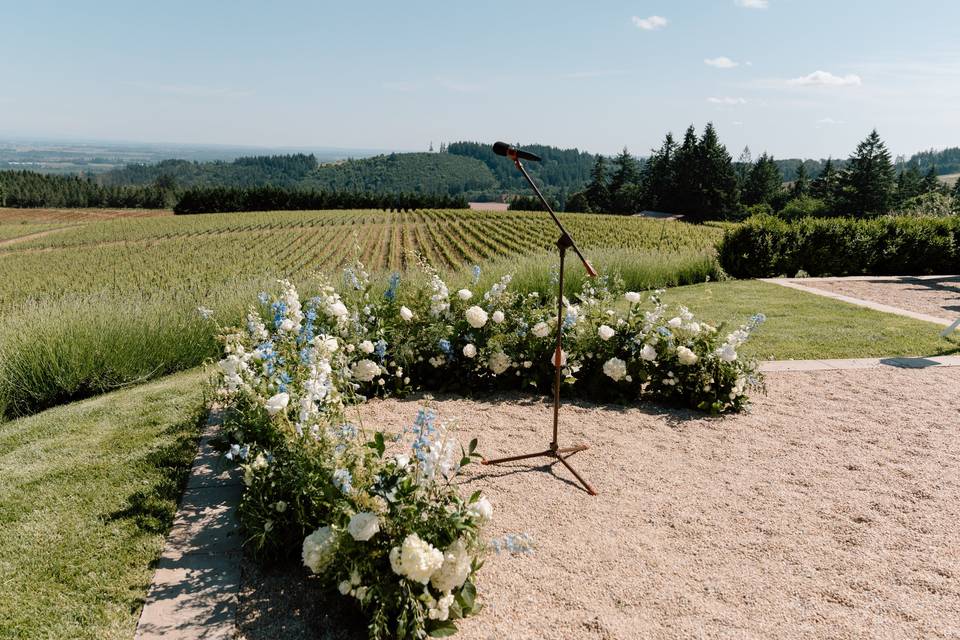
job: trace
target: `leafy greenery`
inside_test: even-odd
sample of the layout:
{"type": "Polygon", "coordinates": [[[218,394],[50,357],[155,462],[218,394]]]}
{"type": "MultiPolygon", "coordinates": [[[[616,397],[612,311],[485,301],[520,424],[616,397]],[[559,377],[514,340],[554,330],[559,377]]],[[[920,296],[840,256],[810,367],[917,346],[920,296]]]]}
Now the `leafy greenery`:
{"type": "Polygon", "coordinates": [[[0,432],[0,565],[3,569],[4,588],[0,590],[0,638],[128,639],[132,636],[154,567],[170,525],[196,449],[196,440],[203,417],[202,374],[190,372],[4,424],[0,432]]]}
{"type": "Polygon", "coordinates": [[[96,207],[119,208],[164,208],[172,202],[173,193],[157,185],[137,186],[103,186],[83,177],[49,175],[27,171],[0,171],[0,206],[7,207],[96,207]]]}
{"type": "Polygon", "coordinates": [[[806,218],[792,222],[769,216],[755,216],[736,228],[728,229],[719,247],[719,260],[726,272],[738,278],[792,276],[802,270],[812,276],[876,275],[953,273],[960,262],[960,218],[955,216],[944,218],[885,217],[870,219],[838,218],[806,218]]]}

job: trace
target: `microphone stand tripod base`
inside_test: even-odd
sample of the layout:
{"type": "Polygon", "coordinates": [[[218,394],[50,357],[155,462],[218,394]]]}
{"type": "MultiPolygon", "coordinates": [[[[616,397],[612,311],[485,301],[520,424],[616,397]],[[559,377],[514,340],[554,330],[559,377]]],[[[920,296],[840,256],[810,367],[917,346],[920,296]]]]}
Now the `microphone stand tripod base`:
{"type": "Polygon", "coordinates": [[[594,489],[572,466],[566,459],[581,451],[587,450],[589,446],[585,444],[580,444],[575,446],[560,448],[555,445],[544,451],[500,458],[490,460],[486,459],[481,459],[481,464],[486,465],[492,465],[540,457],[548,457],[560,462],[572,473],[584,488],[588,494],[594,496],[598,495],[594,489]]]}

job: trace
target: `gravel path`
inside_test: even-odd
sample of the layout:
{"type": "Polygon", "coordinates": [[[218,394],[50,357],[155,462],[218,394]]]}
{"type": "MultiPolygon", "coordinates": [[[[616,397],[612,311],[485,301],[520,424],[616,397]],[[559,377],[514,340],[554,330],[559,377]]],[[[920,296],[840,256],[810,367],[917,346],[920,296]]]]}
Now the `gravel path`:
{"type": "MultiPolygon", "coordinates": [[[[959,638],[960,626],[960,368],[892,369],[773,374],[768,377],[769,396],[759,397],[750,413],[716,419],[685,411],[576,405],[563,408],[562,443],[589,442],[593,448],[571,459],[602,495],[591,498],[570,481],[567,471],[523,464],[471,468],[463,490],[484,489],[497,509],[490,537],[527,533],[535,542],[530,554],[491,553],[478,581],[485,612],[461,624],[461,640],[548,638],[959,638]]],[[[282,627],[284,638],[357,637],[326,634],[323,616],[357,617],[274,569],[272,583],[247,576],[240,622],[250,640],[277,636],[282,627]]],[[[540,400],[508,395],[479,402],[455,399],[435,402],[442,416],[458,418],[463,439],[479,435],[481,452],[493,456],[543,449],[549,438],[551,407],[540,400]]],[[[377,401],[361,408],[366,423],[397,429],[411,421],[421,401],[377,401]]]]}
{"type": "Polygon", "coordinates": [[[806,286],[892,306],[953,321],[960,316],[960,276],[945,276],[940,278],[880,277],[873,279],[795,279],[791,281],[806,286]]]}

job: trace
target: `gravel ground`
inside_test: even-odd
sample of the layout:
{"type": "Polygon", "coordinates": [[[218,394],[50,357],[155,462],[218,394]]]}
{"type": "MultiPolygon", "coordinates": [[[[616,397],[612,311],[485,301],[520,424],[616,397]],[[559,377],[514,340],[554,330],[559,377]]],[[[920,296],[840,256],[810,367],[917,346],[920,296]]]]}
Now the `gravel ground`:
{"type": "MultiPolygon", "coordinates": [[[[586,441],[593,447],[570,460],[601,492],[592,498],[573,483],[565,469],[519,463],[469,469],[463,491],[485,490],[496,507],[490,537],[527,533],[535,541],[532,553],[491,553],[478,581],[485,612],[461,624],[461,640],[548,638],[891,638],[960,638],[960,368],[882,369],[771,374],[767,393],[745,414],[714,419],[686,411],[578,404],[562,409],[562,444],[586,441]]],[[[328,601],[294,570],[273,567],[266,575],[248,564],[242,591],[241,625],[248,639],[363,637],[355,621],[352,634],[328,631],[358,616],[339,599],[328,601]]],[[[433,403],[444,418],[457,418],[463,440],[479,436],[481,452],[493,456],[543,449],[549,438],[551,408],[541,400],[506,394],[479,402],[444,398],[433,403]]],[[[366,423],[397,429],[411,421],[422,400],[376,401],[361,408],[366,423]]]]}
{"type": "Polygon", "coordinates": [[[802,279],[792,280],[798,284],[888,305],[953,321],[960,316],[960,276],[945,276],[937,279],[919,279],[907,277],[880,277],[868,280],[832,279],[828,280],[802,279]]]}

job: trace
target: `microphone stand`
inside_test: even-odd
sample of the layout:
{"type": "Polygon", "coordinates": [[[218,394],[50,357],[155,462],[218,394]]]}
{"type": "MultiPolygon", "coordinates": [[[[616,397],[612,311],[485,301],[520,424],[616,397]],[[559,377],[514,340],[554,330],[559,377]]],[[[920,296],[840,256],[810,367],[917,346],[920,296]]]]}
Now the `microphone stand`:
{"type": "Polygon", "coordinates": [[[563,290],[565,257],[567,249],[573,249],[592,278],[598,274],[583,255],[521,163],[515,149],[510,149],[506,153],[525,178],[548,212],[562,234],[556,242],[559,253],[559,271],[556,330],[554,360],[555,369],[553,411],[553,427],[552,440],[547,450],[489,460],[484,459],[480,462],[485,465],[498,464],[539,457],[547,457],[559,461],[571,472],[590,495],[598,495],[594,489],[572,466],[567,459],[574,454],[589,448],[587,444],[580,444],[569,447],[560,447],[558,440],[558,429],[560,402],[560,395],[563,363],[562,354],[563,323],[564,319],[563,290]]]}

